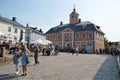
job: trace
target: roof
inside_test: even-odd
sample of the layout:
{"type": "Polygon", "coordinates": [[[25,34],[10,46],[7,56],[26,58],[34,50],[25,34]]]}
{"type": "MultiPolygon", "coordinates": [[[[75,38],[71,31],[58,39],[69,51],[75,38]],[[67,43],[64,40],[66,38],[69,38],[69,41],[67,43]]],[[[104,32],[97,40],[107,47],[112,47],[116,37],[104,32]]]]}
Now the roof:
{"type": "Polygon", "coordinates": [[[25,28],[24,26],[16,21],[12,21],[12,20],[5,18],[1,16],[0,17],[0,21],[1,21],[12,24],[18,26],[25,28]]]}
{"type": "Polygon", "coordinates": [[[75,32],[84,31],[92,30],[96,30],[102,33],[103,34],[104,34],[100,28],[101,27],[97,26],[89,21],[85,21],[80,23],[74,24],[64,24],[56,26],[47,31],[46,34],[54,33],[58,33],[63,31],[64,29],[69,28],[75,32]]]}
{"type": "Polygon", "coordinates": [[[33,32],[44,36],[44,33],[42,33],[38,30],[37,29],[35,30],[34,31],[33,27],[29,27],[31,26],[27,27],[28,28],[33,31],[33,32]]]}

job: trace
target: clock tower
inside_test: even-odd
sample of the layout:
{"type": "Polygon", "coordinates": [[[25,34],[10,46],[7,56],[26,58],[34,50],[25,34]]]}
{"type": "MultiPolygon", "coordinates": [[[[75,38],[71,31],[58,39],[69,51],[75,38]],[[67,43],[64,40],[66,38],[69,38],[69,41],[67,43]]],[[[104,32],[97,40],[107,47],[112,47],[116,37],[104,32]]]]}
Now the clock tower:
{"type": "Polygon", "coordinates": [[[79,15],[76,11],[74,6],[73,12],[70,14],[70,24],[74,24],[79,23],[79,15]]]}

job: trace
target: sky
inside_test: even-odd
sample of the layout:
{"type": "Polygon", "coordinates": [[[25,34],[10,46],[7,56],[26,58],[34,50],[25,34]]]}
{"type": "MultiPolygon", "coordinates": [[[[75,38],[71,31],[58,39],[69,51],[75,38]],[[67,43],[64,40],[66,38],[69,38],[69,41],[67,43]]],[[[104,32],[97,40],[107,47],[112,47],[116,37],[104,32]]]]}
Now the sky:
{"type": "Polygon", "coordinates": [[[29,26],[36,27],[38,27],[38,29],[42,29],[44,33],[48,31],[51,28],[56,26],[60,24],[60,20],[61,22],[62,20],[63,24],[69,23],[69,14],[73,11],[74,5],[75,3],[75,8],[77,13],[79,13],[79,19],[80,17],[82,21],[89,21],[101,27],[101,30],[105,33],[105,37],[109,40],[107,41],[120,41],[120,0],[0,0],[0,15],[9,19],[13,19],[11,18],[15,16],[17,21],[25,26],[28,22],[29,26]]]}

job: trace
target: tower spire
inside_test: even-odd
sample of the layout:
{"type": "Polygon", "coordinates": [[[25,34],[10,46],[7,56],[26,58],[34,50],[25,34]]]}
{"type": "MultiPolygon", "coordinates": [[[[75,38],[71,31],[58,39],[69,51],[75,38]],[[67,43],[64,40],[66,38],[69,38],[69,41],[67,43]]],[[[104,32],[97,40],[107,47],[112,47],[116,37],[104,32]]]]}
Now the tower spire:
{"type": "Polygon", "coordinates": [[[75,12],[75,3],[74,6],[73,12],[75,12]]]}

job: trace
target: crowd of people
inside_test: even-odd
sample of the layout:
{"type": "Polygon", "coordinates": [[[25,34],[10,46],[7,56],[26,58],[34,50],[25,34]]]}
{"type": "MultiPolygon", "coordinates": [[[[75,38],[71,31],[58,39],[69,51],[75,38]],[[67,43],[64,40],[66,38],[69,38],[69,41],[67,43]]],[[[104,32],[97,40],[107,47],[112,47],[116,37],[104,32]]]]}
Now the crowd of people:
{"type": "Polygon", "coordinates": [[[97,48],[95,53],[98,54],[109,54],[113,56],[118,56],[120,53],[120,49],[118,48],[113,48],[113,47],[109,49],[101,49],[100,47],[99,51],[97,48]]]}
{"type": "MultiPolygon", "coordinates": [[[[13,54],[13,61],[15,65],[15,69],[16,73],[14,74],[18,75],[19,73],[19,67],[20,59],[21,57],[22,69],[22,76],[26,76],[27,74],[27,65],[28,65],[30,61],[29,59],[29,55],[31,55],[31,52],[34,53],[34,65],[38,64],[40,63],[38,59],[39,53],[43,53],[40,55],[44,56],[48,56],[53,55],[57,56],[59,53],[59,49],[58,45],[44,45],[32,44],[28,45],[25,43],[20,43],[10,44],[9,42],[9,49],[8,47],[9,53],[9,54],[13,54]]],[[[108,50],[107,50],[109,54],[117,56],[118,55],[120,55],[120,49],[118,48],[112,48],[108,50]]],[[[75,47],[75,48],[70,49],[70,54],[71,52],[73,56],[74,54],[75,52],[77,56],[80,52],[79,49],[79,47],[75,47]]],[[[100,50],[96,49],[95,53],[98,54],[106,54],[106,49],[100,49],[102,48],[98,49],[100,50]]]]}

